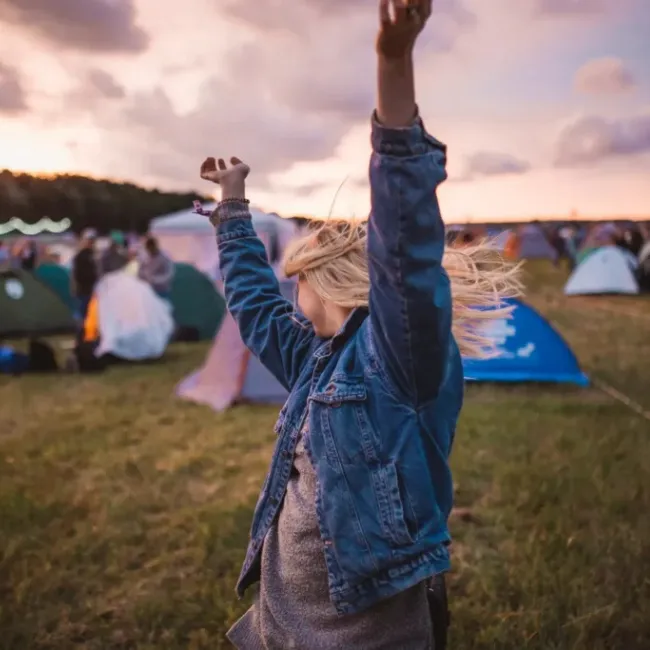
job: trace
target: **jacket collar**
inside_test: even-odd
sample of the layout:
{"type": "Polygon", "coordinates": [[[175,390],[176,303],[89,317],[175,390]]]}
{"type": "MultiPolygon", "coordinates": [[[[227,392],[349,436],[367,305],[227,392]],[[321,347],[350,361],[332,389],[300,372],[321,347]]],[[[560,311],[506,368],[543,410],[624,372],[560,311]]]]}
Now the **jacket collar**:
{"type": "Polygon", "coordinates": [[[363,323],[369,314],[369,310],[365,307],[358,307],[353,310],[347,318],[340,329],[332,338],[327,340],[324,345],[317,349],[315,353],[316,357],[321,358],[329,355],[333,352],[339,349],[350,339],[363,323]]]}

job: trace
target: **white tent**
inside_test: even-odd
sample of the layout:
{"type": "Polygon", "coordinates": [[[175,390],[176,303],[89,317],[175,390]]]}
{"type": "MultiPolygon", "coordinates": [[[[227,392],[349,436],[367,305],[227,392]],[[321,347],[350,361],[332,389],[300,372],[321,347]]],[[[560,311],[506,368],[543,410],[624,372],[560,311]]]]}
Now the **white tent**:
{"type": "MultiPolygon", "coordinates": [[[[176,262],[190,263],[212,278],[217,278],[218,262],[218,254],[214,228],[207,217],[194,212],[192,208],[156,218],[150,223],[150,231],[157,239],[162,249],[176,262]]],[[[262,239],[267,242],[276,236],[279,250],[283,250],[287,242],[295,235],[296,229],[294,223],[272,214],[268,214],[256,208],[250,207],[255,229],[262,239]]],[[[216,206],[215,202],[203,206],[204,210],[212,211],[216,206]]]]}
{"type": "Polygon", "coordinates": [[[564,288],[565,295],[625,294],[639,294],[639,287],[634,272],[636,261],[630,253],[615,246],[606,246],[590,254],[573,272],[564,288]]]}
{"type": "Polygon", "coordinates": [[[122,270],[105,274],[98,283],[95,290],[98,306],[100,342],[95,354],[99,357],[109,353],[126,360],[137,361],[149,359],[156,359],[162,356],[172,336],[174,329],[171,304],[157,296],[148,284],[122,270]]]}

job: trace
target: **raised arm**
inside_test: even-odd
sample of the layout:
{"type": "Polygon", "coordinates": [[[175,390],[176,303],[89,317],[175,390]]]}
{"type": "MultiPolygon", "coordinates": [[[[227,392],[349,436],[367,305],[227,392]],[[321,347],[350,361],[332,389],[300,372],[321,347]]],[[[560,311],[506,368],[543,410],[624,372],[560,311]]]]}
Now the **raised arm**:
{"type": "Polygon", "coordinates": [[[380,0],[381,27],[377,43],[378,59],[378,101],[372,127],[372,155],[370,167],[371,203],[368,243],[370,274],[370,315],[373,338],[388,375],[407,401],[416,407],[436,398],[445,374],[452,342],[451,331],[452,306],[449,280],[442,266],[444,247],[444,227],[436,194],[438,185],[446,179],[446,157],[445,146],[427,134],[416,110],[412,54],[415,41],[430,14],[431,0],[417,0],[401,4],[390,14],[387,0],[380,0]]]}
{"type": "Polygon", "coordinates": [[[269,264],[264,246],[254,231],[251,215],[245,195],[245,181],[250,169],[238,159],[232,158],[230,167],[220,158],[218,168],[214,158],[208,158],[201,167],[201,177],[221,185],[222,199],[210,219],[216,227],[220,266],[228,309],[237,323],[244,343],[288,391],[292,388],[315,342],[315,335],[310,325],[296,314],[293,303],[282,296],[277,278],[269,264]]]}

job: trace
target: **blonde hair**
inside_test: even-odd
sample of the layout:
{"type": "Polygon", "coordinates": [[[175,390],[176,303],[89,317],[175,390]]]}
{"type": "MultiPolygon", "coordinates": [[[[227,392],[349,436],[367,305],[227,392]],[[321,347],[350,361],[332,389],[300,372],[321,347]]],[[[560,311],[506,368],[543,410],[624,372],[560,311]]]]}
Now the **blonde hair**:
{"type": "MultiPolygon", "coordinates": [[[[474,358],[487,358],[498,354],[497,343],[490,333],[490,326],[499,319],[509,318],[513,308],[505,303],[504,299],[518,296],[522,292],[519,277],[520,266],[504,261],[489,238],[458,248],[446,246],[443,258],[443,266],[450,280],[452,296],[452,332],[462,354],[474,358]]],[[[321,299],[349,309],[368,306],[370,284],[367,251],[367,221],[329,219],[310,222],[307,233],[290,243],[284,253],[284,272],[287,277],[298,276],[307,281],[321,299]]]]}

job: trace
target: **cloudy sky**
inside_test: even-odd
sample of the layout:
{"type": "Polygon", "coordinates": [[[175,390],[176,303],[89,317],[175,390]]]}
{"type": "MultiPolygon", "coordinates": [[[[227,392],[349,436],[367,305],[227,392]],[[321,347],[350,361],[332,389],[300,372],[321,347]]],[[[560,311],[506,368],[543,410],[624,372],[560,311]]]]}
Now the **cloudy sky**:
{"type": "MultiPolygon", "coordinates": [[[[198,168],[205,155],[237,155],[252,164],[250,199],[261,207],[287,214],[328,214],[338,187],[345,181],[333,207],[340,216],[363,215],[367,210],[368,127],[374,92],[373,44],[378,0],[0,0],[0,167],[33,172],[75,172],[133,181],[158,188],[212,190],[198,178],[198,168]]],[[[417,52],[418,100],[429,131],[449,145],[449,179],[440,194],[448,221],[568,214],[572,209],[585,216],[650,215],[650,0],[434,0],[435,11],[417,52]]]]}

